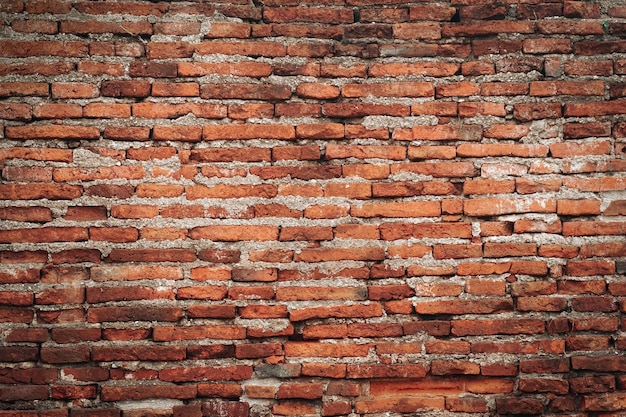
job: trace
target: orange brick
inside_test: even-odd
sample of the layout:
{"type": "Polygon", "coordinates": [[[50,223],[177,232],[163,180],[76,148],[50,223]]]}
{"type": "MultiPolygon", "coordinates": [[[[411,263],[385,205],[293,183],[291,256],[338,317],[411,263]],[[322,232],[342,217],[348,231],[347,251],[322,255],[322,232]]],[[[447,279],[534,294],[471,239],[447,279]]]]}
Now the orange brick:
{"type": "Polygon", "coordinates": [[[431,83],[423,82],[397,82],[399,83],[376,84],[347,84],[342,87],[342,95],[349,98],[366,97],[369,95],[380,97],[426,97],[434,95],[434,89],[431,83]]]}
{"type": "Polygon", "coordinates": [[[295,139],[295,130],[293,126],[281,125],[212,125],[204,127],[202,137],[206,140],[246,139],[280,139],[284,140],[295,139]]]}
{"type": "Polygon", "coordinates": [[[296,89],[296,94],[301,97],[305,98],[314,99],[319,99],[324,100],[337,98],[340,95],[340,91],[338,87],[332,85],[320,83],[304,83],[299,85],[296,89]]]}
{"type": "Polygon", "coordinates": [[[360,206],[352,205],[350,212],[352,216],[359,217],[438,217],[441,213],[440,203],[432,201],[433,202],[408,202],[365,204],[360,206]]]}
{"type": "Polygon", "coordinates": [[[217,22],[213,22],[207,35],[207,37],[212,38],[249,38],[251,31],[251,25],[246,23],[217,22]]]}
{"type": "Polygon", "coordinates": [[[189,231],[189,237],[192,239],[208,239],[216,241],[239,241],[246,240],[257,241],[278,240],[278,228],[273,226],[212,226],[204,227],[200,226],[194,228],[189,231]]]}

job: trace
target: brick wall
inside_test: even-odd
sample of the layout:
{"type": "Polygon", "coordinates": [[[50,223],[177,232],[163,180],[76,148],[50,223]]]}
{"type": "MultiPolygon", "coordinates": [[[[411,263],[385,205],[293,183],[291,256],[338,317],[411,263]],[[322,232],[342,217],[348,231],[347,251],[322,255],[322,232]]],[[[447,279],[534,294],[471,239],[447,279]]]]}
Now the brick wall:
{"type": "Polygon", "coordinates": [[[0,323],[0,416],[41,417],[104,417],[497,415],[622,416],[626,413],[626,158],[626,3],[615,1],[492,1],[286,0],[191,2],[4,0],[0,2],[0,323]]]}

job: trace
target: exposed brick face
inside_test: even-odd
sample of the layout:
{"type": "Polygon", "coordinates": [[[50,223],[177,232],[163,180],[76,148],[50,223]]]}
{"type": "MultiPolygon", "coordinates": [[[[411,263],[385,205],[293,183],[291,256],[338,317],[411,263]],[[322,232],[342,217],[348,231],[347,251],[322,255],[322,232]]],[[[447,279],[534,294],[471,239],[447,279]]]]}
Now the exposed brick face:
{"type": "Polygon", "coordinates": [[[260,0],[180,1],[0,0],[0,417],[201,417],[423,415],[624,416],[626,412],[626,85],[626,7],[617,1],[453,0],[404,2],[397,0],[260,0]]]}

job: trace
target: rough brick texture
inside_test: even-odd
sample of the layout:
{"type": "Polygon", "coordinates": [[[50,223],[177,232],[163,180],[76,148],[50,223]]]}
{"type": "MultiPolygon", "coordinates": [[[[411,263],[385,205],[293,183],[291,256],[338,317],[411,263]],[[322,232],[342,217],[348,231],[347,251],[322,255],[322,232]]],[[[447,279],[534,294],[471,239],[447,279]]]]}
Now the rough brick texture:
{"type": "Polygon", "coordinates": [[[621,0],[535,1],[259,0],[181,1],[1,0],[0,13],[0,416],[41,417],[199,417],[469,415],[625,416],[626,405],[626,6],[621,0]]]}

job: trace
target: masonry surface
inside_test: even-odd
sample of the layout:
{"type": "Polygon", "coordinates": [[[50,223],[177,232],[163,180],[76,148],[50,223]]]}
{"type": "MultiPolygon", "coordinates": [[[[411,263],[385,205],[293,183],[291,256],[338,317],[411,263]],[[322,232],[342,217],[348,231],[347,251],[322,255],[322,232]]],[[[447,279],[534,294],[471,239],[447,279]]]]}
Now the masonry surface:
{"type": "Polygon", "coordinates": [[[0,17],[0,416],[41,417],[485,416],[526,415],[616,417],[626,415],[626,3],[619,1],[518,1],[274,0],[213,2],[1,0],[0,17]]]}

